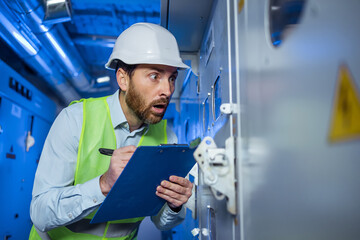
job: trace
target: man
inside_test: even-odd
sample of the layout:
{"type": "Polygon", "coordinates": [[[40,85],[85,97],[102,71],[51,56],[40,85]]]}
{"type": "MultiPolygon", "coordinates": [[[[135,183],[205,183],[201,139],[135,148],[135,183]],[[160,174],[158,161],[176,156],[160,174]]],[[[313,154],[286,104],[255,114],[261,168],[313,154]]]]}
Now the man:
{"type": "MultiPolygon", "coordinates": [[[[35,177],[30,213],[34,225],[30,234],[30,239],[136,239],[139,225],[143,218],[128,219],[99,224],[88,224],[96,210],[103,201],[136,149],[140,145],[154,145],[177,142],[176,136],[166,125],[166,121],[162,119],[175,88],[175,81],[178,69],[189,68],[181,60],[176,40],[170,32],[158,25],[146,23],[137,23],[126,30],[118,37],[106,67],[116,70],[116,78],[120,89],[114,94],[107,97],[82,100],[71,105],[63,110],[55,120],[46,140],[35,177]],[[100,147],[116,149],[111,157],[100,155],[98,151],[100,147]]],[[[153,192],[167,202],[157,215],[152,217],[154,224],[161,230],[170,229],[184,220],[185,210],[182,206],[191,196],[192,184],[186,178],[171,176],[168,181],[164,180],[153,192]]]]}

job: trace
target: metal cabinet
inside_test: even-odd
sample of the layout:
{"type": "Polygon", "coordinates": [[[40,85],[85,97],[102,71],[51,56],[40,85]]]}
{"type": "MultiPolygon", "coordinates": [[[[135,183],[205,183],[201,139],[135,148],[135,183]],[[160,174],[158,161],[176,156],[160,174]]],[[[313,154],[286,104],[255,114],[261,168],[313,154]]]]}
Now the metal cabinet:
{"type": "Polygon", "coordinates": [[[356,10],[360,7],[359,1],[348,1],[344,2],[315,0],[301,1],[247,1],[237,20],[239,36],[239,55],[237,67],[240,73],[239,95],[245,106],[241,114],[242,132],[239,136],[238,156],[239,196],[241,209],[240,214],[242,221],[242,239],[359,239],[360,232],[357,227],[360,222],[359,190],[360,178],[356,171],[360,166],[359,158],[360,154],[359,131],[355,130],[344,138],[338,137],[335,142],[329,138],[335,128],[346,128],[343,126],[334,126],[333,122],[338,116],[342,118],[340,125],[346,124],[347,114],[354,115],[353,125],[360,121],[355,112],[359,110],[356,98],[344,100],[339,99],[338,95],[348,94],[341,91],[359,93],[360,73],[356,66],[360,63],[360,53],[357,47],[360,37],[359,28],[353,27],[353,23],[360,20],[356,10]],[[353,85],[342,90],[342,81],[351,81],[353,85]],[[351,109],[352,113],[337,109],[340,100],[343,107],[351,109]]]}
{"type": "Polygon", "coordinates": [[[205,177],[212,173],[199,170],[196,200],[196,218],[199,226],[185,231],[194,232],[185,239],[239,239],[246,240],[275,239],[359,239],[360,208],[359,197],[360,176],[357,172],[360,166],[360,70],[357,66],[360,62],[360,54],[357,45],[360,40],[360,30],[353,24],[360,21],[357,11],[360,7],[359,1],[312,0],[302,1],[288,0],[222,1],[215,1],[200,51],[199,77],[189,83],[188,92],[184,91],[180,99],[184,104],[180,113],[180,118],[191,116],[190,109],[196,112],[189,128],[195,127],[193,137],[210,137],[217,146],[212,148],[209,140],[207,155],[220,167],[224,159],[228,162],[233,161],[235,169],[229,172],[234,178],[219,188],[205,177]],[[223,189],[226,193],[227,185],[233,185],[233,195],[220,194],[223,189]],[[226,142],[230,138],[234,142],[228,148],[226,142]],[[230,207],[231,201],[236,204],[235,209],[230,207]]]}
{"type": "Polygon", "coordinates": [[[32,225],[29,214],[31,195],[34,177],[40,155],[47,133],[50,128],[52,120],[55,116],[56,107],[54,103],[43,95],[19,75],[4,63],[0,61],[0,70],[2,74],[0,81],[1,88],[0,93],[0,176],[1,192],[0,203],[1,209],[0,226],[0,237],[3,239],[27,239],[32,225]]]}

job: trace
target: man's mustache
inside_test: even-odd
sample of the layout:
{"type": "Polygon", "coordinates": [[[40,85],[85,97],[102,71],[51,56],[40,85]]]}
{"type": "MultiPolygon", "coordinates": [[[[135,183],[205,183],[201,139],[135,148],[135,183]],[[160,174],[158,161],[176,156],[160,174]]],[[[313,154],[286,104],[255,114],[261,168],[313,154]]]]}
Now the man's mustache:
{"type": "Polygon", "coordinates": [[[169,100],[171,99],[166,98],[163,98],[155,100],[150,103],[151,106],[158,105],[166,105],[166,107],[169,103],[169,100]]]}

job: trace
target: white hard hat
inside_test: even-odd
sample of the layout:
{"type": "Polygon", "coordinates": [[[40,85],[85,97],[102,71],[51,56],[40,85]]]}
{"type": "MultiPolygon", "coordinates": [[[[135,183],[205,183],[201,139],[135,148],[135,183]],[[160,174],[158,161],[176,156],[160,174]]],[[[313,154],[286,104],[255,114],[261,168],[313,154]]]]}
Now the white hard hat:
{"type": "Polygon", "coordinates": [[[117,64],[117,60],[120,60],[129,65],[138,64],[158,64],[171,66],[181,68],[190,68],[183,63],[180,57],[178,46],[175,37],[166,29],[158,25],[150,23],[136,23],[121,33],[117,39],[111,55],[105,67],[109,69],[115,69],[117,64]]]}

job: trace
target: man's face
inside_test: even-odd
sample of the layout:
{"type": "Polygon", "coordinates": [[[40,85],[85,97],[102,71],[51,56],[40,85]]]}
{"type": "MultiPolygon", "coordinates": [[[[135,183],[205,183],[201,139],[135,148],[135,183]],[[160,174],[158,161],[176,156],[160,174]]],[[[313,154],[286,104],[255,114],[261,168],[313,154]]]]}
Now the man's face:
{"type": "Polygon", "coordinates": [[[128,106],[140,120],[148,124],[154,124],[159,122],[163,117],[172,95],[175,89],[175,82],[177,75],[177,68],[168,66],[143,64],[138,66],[135,70],[132,76],[130,76],[129,85],[125,95],[125,101],[128,106]]]}

